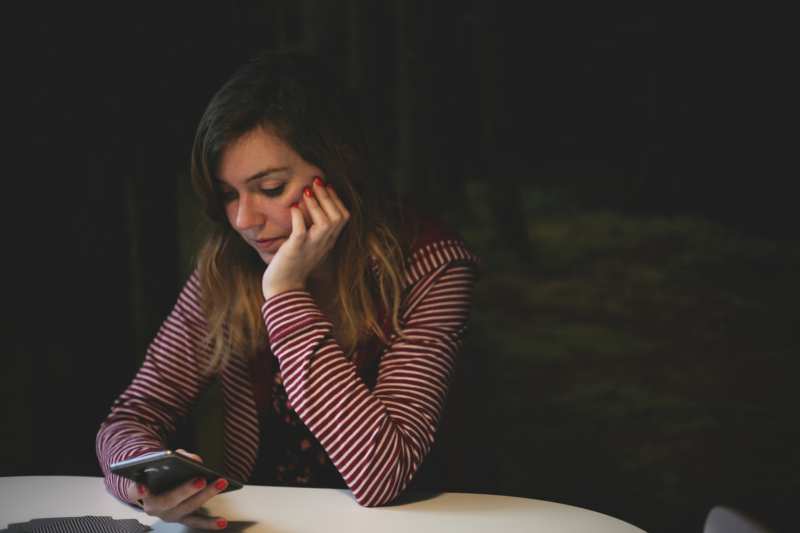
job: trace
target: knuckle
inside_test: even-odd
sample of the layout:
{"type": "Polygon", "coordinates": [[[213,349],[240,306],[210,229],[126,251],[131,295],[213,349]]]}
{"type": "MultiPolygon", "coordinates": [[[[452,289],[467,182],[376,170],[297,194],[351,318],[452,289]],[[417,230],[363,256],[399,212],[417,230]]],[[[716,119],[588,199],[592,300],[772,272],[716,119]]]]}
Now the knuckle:
{"type": "Polygon", "coordinates": [[[175,508],[184,500],[193,494],[197,489],[191,486],[187,487],[183,486],[172,491],[165,495],[162,505],[162,509],[171,510],[175,508]]]}

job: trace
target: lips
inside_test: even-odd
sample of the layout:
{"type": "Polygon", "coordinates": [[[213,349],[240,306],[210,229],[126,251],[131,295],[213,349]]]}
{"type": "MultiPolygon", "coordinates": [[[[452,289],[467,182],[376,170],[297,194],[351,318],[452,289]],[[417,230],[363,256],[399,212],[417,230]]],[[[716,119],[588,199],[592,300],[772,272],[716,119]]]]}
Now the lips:
{"type": "Polygon", "coordinates": [[[284,237],[276,237],[278,238],[264,239],[260,239],[253,241],[256,247],[259,251],[266,252],[272,252],[276,250],[279,246],[281,241],[284,240],[284,237]]]}

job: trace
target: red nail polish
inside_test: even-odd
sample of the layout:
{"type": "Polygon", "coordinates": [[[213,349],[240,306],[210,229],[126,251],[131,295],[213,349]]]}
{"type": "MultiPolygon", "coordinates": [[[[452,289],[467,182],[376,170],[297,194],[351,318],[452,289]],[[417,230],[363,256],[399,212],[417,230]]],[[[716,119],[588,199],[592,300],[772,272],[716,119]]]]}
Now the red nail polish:
{"type": "Polygon", "coordinates": [[[224,479],[220,479],[216,481],[214,485],[216,489],[222,491],[226,489],[228,485],[228,481],[224,479]]]}
{"type": "Polygon", "coordinates": [[[216,521],[216,524],[219,529],[222,529],[226,527],[227,525],[227,520],[225,519],[220,519],[216,521]]]}
{"type": "Polygon", "coordinates": [[[290,207],[295,208],[299,208],[299,206],[298,202],[293,202],[295,203],[292,203],[290,207]]]}
{"type": "Polygon", "coordinates": [[[318,176],[313,178],[315,179],[313,180],[314,184],[321,187],[325,185],[324,184],[323,180],[319,177],[318,176]]]}
{"type": "Polygon", "coordinates": [[[140,496],[145,494],[145,487],[142,485],[137,485],[137,490],[140,496]]]}
{"type": "Polygon", "coordinates": [[[198,478],[194,480],[193,485],[196,488],[201,489],[206,486],[206,480],[203,478],[198,478]]]}
{"type": "Polygon", "coordinates": [[[313,193],[309,187],[306,187],[303,192],[306,197],[311,198],[313,195],[313,193]]]}
{"type": "Polygon", "coordinates": [[[334,188],[332,184],[331,183],[327,183],[329,184],[326,184],[326,188],[333,190],[334,188]]]}

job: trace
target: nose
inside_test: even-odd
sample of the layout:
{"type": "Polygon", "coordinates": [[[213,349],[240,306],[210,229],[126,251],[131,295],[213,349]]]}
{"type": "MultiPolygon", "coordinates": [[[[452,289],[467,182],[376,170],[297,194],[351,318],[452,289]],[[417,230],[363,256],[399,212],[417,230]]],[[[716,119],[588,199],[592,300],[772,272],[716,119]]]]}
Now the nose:
{"type": "Polygon", "coordinates": [[[255,205],[250,195],[243,195],[239,198],[235,220],[236,229],[243,230],[259,225],[263,224],[264,218],[255,205]]]}

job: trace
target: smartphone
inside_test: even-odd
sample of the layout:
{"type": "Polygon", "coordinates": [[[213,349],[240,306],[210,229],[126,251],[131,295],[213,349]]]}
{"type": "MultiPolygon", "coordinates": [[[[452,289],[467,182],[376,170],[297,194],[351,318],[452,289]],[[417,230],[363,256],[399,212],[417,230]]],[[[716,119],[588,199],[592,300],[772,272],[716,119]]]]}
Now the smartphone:
{"type": "Polygon", "coordinates": [[[170,450],[154,452],[111,464],[110,469],[112,473],[123,476],[147,487],[152,494],[160,494],[176,487],[196,477],[203,477],[210,484],[221,478],[226,479],[229,483],[224,492],[240,489],[243,485],[239,482],[181,454],[170,450]]]}

